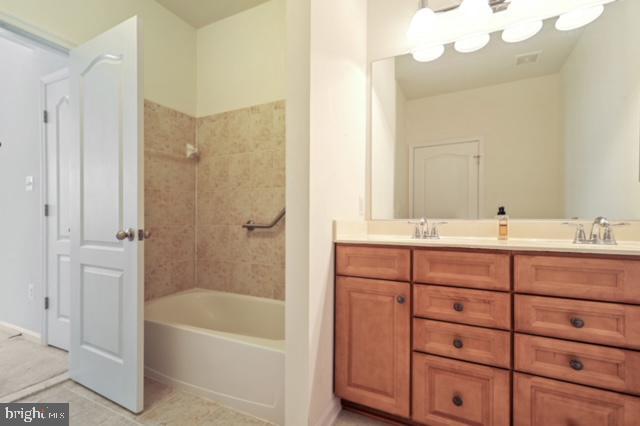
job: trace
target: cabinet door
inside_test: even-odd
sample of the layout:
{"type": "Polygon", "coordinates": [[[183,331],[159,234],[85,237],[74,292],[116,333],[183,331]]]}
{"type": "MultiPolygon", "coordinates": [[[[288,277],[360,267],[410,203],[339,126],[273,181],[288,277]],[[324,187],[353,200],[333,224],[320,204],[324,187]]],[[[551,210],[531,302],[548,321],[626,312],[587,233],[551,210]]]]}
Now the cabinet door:
{"type": "Polygon", "coordinates": [[[413,353],[413,420],[420,423],[435,426],[510,426],[510,375],[509,371],[422,354],[413,353]]]}
{"type": "Polygon", "coordinates": [[[637,425],[640,417],[640,398],[625,395],[557,381],[516,373],[514,379],[514,426],[628,426],[637,425]]]}
{"type": "Polygon", "coordinates": [[[410,284],[403,283],[354,278],[338,277],[336,285],[336,332],[335,383],[336,393],[340,398],[389,413],[404,417],[409,417],[410,393],[410,284]]]}

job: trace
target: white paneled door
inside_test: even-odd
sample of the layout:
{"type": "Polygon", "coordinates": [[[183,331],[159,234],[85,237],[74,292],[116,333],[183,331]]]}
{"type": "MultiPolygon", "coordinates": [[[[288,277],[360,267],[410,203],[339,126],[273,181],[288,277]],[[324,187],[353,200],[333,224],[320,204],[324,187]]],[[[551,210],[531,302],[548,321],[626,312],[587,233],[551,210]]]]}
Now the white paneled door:
{"type": "Polygon", "coordinates": [[[478,219],[479,210],[480,170],[480,141],[470,141],[413,147],[411,168],[412,172],[412,209],[413,217],[469,219],[478,219]]]}
{"type": "Polygon", "coordinates": [[[70,372],[72,379],[136,413],[143,409],[143,245],[139,235],[143,226],[143,146],[141,21],[134,17],[71,51],[70,68],[70,102],[73,120],[74,148],[72,157],[71,248],[71,327],[70,372]]]}
{"type": "Polygon", "coordinates": [[[70,167],[72,142],[71,137],[71,114],[69,102],[69,81],[68,70],[65,69],[42,78],[45,111],[47,115],[45,126],[45,140],[47,181],[46,200],[46,224],[47,294],[48,302],[46,335],[48,344],[65,350],[69,350],[70,338],[70,306],[71,302],[70,285],[70,249],[71,221],[70,208],[71,180],[70,167]]]}

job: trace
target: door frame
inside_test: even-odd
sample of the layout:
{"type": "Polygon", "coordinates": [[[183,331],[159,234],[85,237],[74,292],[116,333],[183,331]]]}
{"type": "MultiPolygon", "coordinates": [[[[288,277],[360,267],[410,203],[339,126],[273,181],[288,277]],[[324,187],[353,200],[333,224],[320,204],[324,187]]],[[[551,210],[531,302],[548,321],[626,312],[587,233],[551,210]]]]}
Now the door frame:
{"type": "Polygon", "coordinates": [[[49,271],[48,265],[49,247],[49,223],[44,213],[45,206],[49,198],[48,184],[49,184],[48,174],[49,170],[48,165],[49,158],[47,138],[47,124],[44,120],[42,115],[46,109],[46,91],[47,85],[57,82],[69,77],[69,69],[67,67],[45,76],[40,79],[40,99],[39,103],[40,125],[40,171],[41,175],[40,184],[41,189],[40,194],[40,199],[41,213],[40,220],[41,242],[42,240],[41,255],[42,258],[41,271],[42,295],[41,306],[43,314],[41,325],[41,344],[48,345],[48,314],[45,308],[45,298],[49,296],[50,292],[49,271]]]}
{"type": "MultiPolygon", "coordinates": [[[[34,183],[40,190],[39,202],[41,211],[39,224],[41,241],[41,254],[40,275],[41,297],[39,301],[43,313],[39,338],[40,344],[48,345],[48,325],[45,307],[45,298],[48,294],[47,265],[47,223],[44,214],[44,205],[47,199],[47,190],[48,180],[47,176],[46,135],[46,125],[43,119],[43,112],[46,106],[45,99],[44,85],[51,82],[43,82],[44,78],[41,77],[39,95],[39,110],[34,112],[40,124],[40,140],[38,156],[40,164],[38,169],[41,175],[39,181],[34,183]]],[[[47,49],[64,55],[69,59],[70,49],[73,45],[35,26],[28,24],[0,11],[0,28],[27,39],[47,49]]]]}
{"type": "MultiPolygon", "coordinates": [[[[484,206],[484,160],[485,156],[484,147],[484,137],[467,137],[465,138],[452,138],[429,141],[427,141],[409,145],[409,174],[408,178],[409,204],[409,213],[410,219],[417,219],[413,217],[414,189],[414,154],[417,149],[441,146],[460,144],[474,142],[478,143],[479,162],[478,163],[478,217],[474,219],[480,219],[484,206]]],[[[452,220],[451,218],[425,218],[429,220],[440,219],[452,220]]]]}

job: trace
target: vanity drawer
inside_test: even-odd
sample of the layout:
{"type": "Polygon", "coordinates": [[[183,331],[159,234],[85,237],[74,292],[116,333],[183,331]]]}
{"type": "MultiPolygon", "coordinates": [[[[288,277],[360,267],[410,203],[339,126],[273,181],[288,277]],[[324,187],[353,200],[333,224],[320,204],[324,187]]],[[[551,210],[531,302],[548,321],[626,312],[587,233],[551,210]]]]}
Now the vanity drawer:
{"type": "Polygon", "coordinates": [[[517,373],[514,376],[514,426],[631,426],[636,425],[640,416],[640,398],[595,389],[517,373]]]}
{"type": "Polygon", "coordinates": [[[517,255],[515,259],[515,285],[516,291],[521,292],[545,295],[571,297],[604,301],[613,301],[640,304],[640,261],[634,260],[627,260],[541,256],[517,255]]]}
{"type": "Polygon", "coordinates": [[[511,336],[509,332],[422,319],[413,319],[413,349],[419,351],[505,368],[511,368],[511,336]]]}
{"type": "Polygon", "coordinates": [[[516,334],[515,339],[515,370],[555,378],[563,380],[627,393],[640,394],[640,353],[632,351],[553,339],[516,334]]]}
{"type": "Polygon", "coordinates": [[[413,354],[413,412],[412,419],[417,422],[434,426],[469,425],[508,426],[510,421],[510,375],[508,371],[417,353],[413,354]]]}
{"type": "Polygon", "coordinates": [[[495,328],[506,329],[511,329],[511,307],[510,294],[497,292],[463,289],[447,287],[422,285],[414,285],[414,315],[420,317],[495,328]]]}
{"type": "Polygon", "coordinates": [[[360,246],[338,245],[336,259],[336,271],[338,275],[342,275],[369,278],[402,281],[410,281],[410,265],[411,253],[410,249],[360,246]]]}
{"type": "Polygon", "coordinates": [[[414,250],[414,281],[427,284],[435,284],[506,291],[510,290],[510,258],[508,254],[479,253],[451,251],[429,250],[414,250]]]}
{"type": "Polygon", "coordinates": [[[515,295],[515,327],[516,331],[594,343],[633,348],[640,348],[640,316],[640,307],[610,303],[602,303],[533,296],[515,295]]]}

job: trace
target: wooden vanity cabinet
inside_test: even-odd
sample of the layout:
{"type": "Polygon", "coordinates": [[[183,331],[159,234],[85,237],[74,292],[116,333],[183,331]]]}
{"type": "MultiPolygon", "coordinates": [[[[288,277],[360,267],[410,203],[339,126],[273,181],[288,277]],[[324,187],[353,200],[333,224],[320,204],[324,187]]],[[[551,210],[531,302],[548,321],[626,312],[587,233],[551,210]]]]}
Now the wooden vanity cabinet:
{"type": "Polygon", "coordinates": [[[640,426],[640,258],[537,253],[338,245],[336,257],[336,315],[335,390],[339,398],[404,424],[435,426],[640,426]]]}
{"type": "Polygon", "coordinates": [[[402,417],[410,417],[410,342],[411,336],[410,283],[348,277],[338,277],[336,284],[335,373],[335,391],[338,396],[349,401],[402,417]]]}

